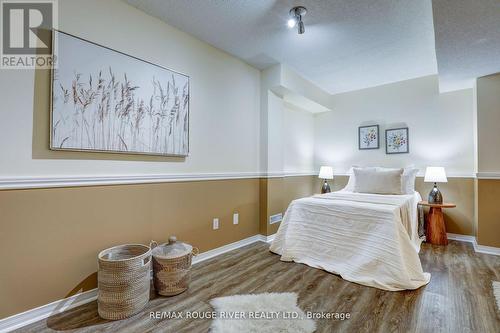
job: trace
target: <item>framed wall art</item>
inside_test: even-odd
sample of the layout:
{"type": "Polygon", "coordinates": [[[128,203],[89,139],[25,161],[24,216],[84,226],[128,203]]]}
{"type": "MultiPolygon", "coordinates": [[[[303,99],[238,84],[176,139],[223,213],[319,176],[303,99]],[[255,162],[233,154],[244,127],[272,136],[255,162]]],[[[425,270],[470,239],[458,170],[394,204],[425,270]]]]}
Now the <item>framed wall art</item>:
{"type": "Polygon", "coordinates": [[[407,127],[403,128],[387,129],[385,135],[386,133],[386,154],[394,154],[409,153],[409,131],[407,127]]]}
{"type": "Polygon", "coordinates": [[[375,149],[379,149],[379,125],[372,125],[368,126],[360,126],[358,129],[358,146],[359,150],[375,149]]]}
{"type": "Polygon", "coordinates": [[[61,150],[145,154],[172,156],[187,156],[189,152],[189,132],[190,82],[188,76],[60,31],[54,31],[54,53],[57,63],[52,72],[51,120],[50,149],[61,150]]]}

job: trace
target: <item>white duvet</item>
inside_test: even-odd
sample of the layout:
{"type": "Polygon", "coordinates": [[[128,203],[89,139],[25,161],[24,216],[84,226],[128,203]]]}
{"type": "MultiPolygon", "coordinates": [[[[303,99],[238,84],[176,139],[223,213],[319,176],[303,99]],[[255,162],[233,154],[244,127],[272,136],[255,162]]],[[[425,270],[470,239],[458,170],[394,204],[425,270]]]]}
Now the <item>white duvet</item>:
{"type": "Polygon", "coordinates": [[[270,249],[274,253],[281,255],[281,260],[302,263],[340,275],[344,279],[364,285],[391,291],[419,288],[429,282],[431,274],[423,272],[418,254],[421,241],[418,236],[417,202],[422,199],[416,191],[414,195],[383,195],[347,192],[346,190],[295,200],[289,206],[270,249]]]}

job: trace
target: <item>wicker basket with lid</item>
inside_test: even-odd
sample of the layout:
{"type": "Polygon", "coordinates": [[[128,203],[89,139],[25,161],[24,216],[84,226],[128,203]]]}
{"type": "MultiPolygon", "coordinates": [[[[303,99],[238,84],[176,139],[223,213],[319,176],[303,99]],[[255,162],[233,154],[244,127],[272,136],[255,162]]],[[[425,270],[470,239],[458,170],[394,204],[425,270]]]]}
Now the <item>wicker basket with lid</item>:
{"type": "Polygon", "coordinates": [[[171,296],[179,294],[188,289],[190,278],[190,269],[192,260],[192,256],[198,254],[198,249],[193,247],[189,244],[177,241],[176,237],[172,235],[167,243],[159,245],[154,241],[151,241],[154,283],[155,290],[161,295],[166,296],[171,296]]]}

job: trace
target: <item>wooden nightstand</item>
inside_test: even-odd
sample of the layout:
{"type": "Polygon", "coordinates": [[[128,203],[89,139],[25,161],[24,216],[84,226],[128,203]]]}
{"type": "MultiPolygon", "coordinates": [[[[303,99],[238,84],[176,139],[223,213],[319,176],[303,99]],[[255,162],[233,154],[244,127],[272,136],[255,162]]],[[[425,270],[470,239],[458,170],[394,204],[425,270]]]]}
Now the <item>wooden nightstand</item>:
{"type": "Polygon", "coordinates": [[[448,243],[442,208],[453,208],[457,206],[453,203],[433,204],[427,202],[429,201],[421,201],[418,205],[426,206],[430,207],[426,222],[426,242],[437,245],[447,245],[448,243]]]}

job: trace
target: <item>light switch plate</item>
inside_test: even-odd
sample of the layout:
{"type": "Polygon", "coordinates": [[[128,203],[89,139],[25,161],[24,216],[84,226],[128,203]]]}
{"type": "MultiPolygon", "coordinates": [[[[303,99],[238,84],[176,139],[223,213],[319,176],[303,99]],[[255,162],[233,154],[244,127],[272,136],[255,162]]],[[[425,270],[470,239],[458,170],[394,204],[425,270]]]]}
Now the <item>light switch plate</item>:
{"type": "Polygon", "coordinates": [[[215,230],[219,229],[219,220],[218,218],[214,218],[213,221],[213,230],[215,230]]]}
{"type": "Polygon", "coordinates": [[[239,224],[239,215],[238,213],[234,213],[233,216],[233,224],[235,225],[239,224]]]}

